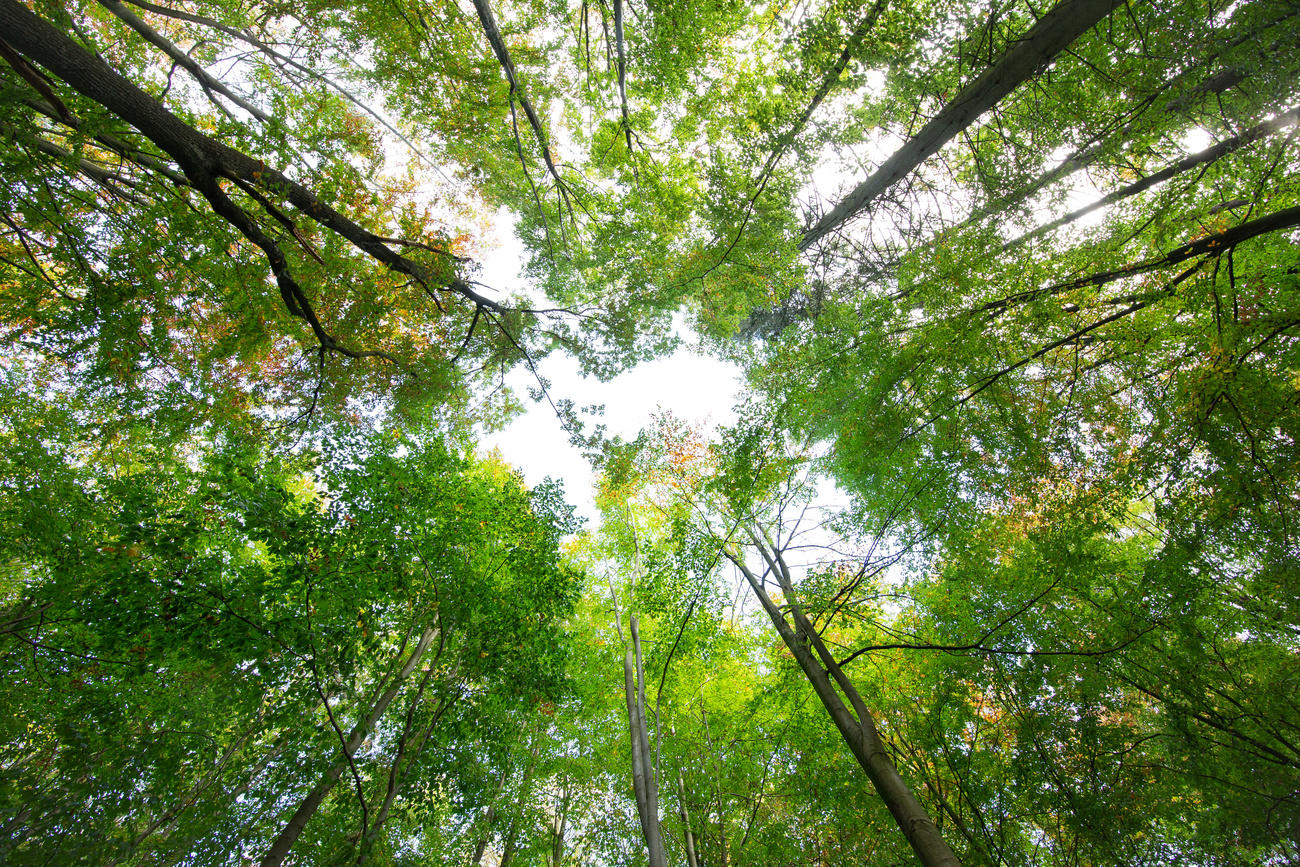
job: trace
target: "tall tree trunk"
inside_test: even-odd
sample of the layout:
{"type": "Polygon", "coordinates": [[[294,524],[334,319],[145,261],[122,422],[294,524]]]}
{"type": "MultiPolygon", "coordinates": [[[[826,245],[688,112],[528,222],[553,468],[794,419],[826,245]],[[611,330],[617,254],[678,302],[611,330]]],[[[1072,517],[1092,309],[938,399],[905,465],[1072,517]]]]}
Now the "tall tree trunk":
{"type": "Polygon", "coordinates": [[[412,743],[408,751],[407,738],[410,733],[415,711],[421,702],[425,686],[435,671],[431,668],[426,673],[408,711],[407,719],[397,752],[390,767],[387,793],[373,819],[362,843],[362,850],[356,861],[358,865],[363,864],[378,841],[391,812],[391,808],[416,758],[422,754],[425,746],[442,715],[455,701],[454,694],[440,702],[428,723],[412,743]],[[404,755],[409,752],[411,759],[403,765],[404,755]]]}
{"type": "Polygon", "coordinates": [[[794,620],[793,628],[767,593],[760,578],[738,556],[728,555],[747,580],[782,639],[804,672],[849,748],[865,772],[921,862],[925,867],[960,867],[960,862],[939,833],[935,824],[898,772],[871,715],[854,686],[844,674],[799,606],[788,569],[779,550],[768,546],[751,532],[751,538],[781,587],[794,620]],[[835,686],[844,692],[853,708],[846,707],[835,686]]]}
{"type": "Polygon", "coordinates": [[[1267,136],[1300,122],[1300,107],[1293,107],[1274,119],[1260,124],[1189,156],[1106,195],[1094,202],[1040,226],[1005,244],[1003,250],[1009,250],[1035,238],[1059,228],[1118,201],[1141,193],[1197,166],[1208,165],[1267,136]]]}
{"type": "Polygon", "coordinates": [[[684,838],[688,867],[698,867],[698,862],[695,845],[695,840],[691,825],[691,821],[686,801],[686,796],[683,777],[679,769],[678,776],[678,785],[680,812],[684,830],[684,838]]]}
{"type": "MultiPolygon", "coordinates": [[[[650,867],[666,867],[659,822],[658,761],[652,761],[647,726],[645,683],[637,618],[633,614],[629,619],[636,667],[637,707],[639,733],[642,753],[646,768],[646,803],[650,832],[647,837],[650,867]]],[[[655,739],[658,743],[658,732],[655,739]]]]}
{"type": "Polygon", "coordinates": [[[644,676],[640,661],[640,645],[636,616],[631,616],[630,629],[633,647],[626,652],[624,662],[625,688],[632,753],[634,791],[644,836],[648,850],[650,867],[666,867],[658,816],[658,792],[655,766],[651,759],[644,708],[644,676]]]}
{"type": "Polygon", "coordinates": [[[550,867],[560,867],[565,854],[565,838],[569,805],[571,798],[571,791],[566,787],[562,792],[559,808],[552,822],[552,844],[549,859],[550,867]]]}
{"type": "Polygon", "coordinates": [[[633,144],[626,88],[626,61],[624,39],[624,15],[623,0],[614,0],[614,26],[617,54],[617,80],[619,95],[622,121],[626,143],[630,155],[633,149],[633,144]]]}
{"type": "Polygon", "coordinates": [[[1130,142],[1145,135],[1152,122],[1139,119],[1156,104],[1158,96],[1171,91],[1179,94],[1166,102],[1158,114],[1176,113],[1205,97],[1217,94],[1239,82],[1231,69],[1222,70],[1189,86],[1188,81],[1206,70],[1219,66],[1228,52],[1244,43],[1252,41],[1259,43],[1258,57],[1269,57],[1290,46],[1283,38],[1268,44],[1263,42],[1265,32],[1298,14],[1295,9],[1286,9],[1257,27],[1248,29],[1225,42],[1217,43],[1214,52],[1199,58],[1167,79],[1160,87],[1139,101],[1127,111],[1130,118],[1126,123],[1115,122],[1119,130],[1108,129],[1079,144],[1075,151],[1031,181],[987,203],[952,229],[958,230],[977,223],[1027,200],[1050,185],[1093,165],[1108,154],[1107,139],[1117,142],[1130,142]]]}
{"type": "Polygon", "coordinates": [[[351,758],[362,745],[400,690],[403,683],[415,669],[437,634],[437,628],[428,628],[422,633],[418,642],[405,663],[365,717],[356,724],[344,746],[345,758],[330,768],[303,800],[284,828],[272,843],[266,854],[260,862],[260,867],[279,867],[311,818],[347,768],[351,758]]]}
{"type": "Polygon", "coordinates": [[[516,804],[516,808],[506,831],[502,853],[497,867],[507,867],[515,854],[517,841],[520,818],[531,791],[531,781],[538,757],[538,747],[534,745],[529,763],[525,770],[520,786],[520,791],[516,804]]]}
{"type": "Polygon", "coordinates": [[[1062,0],[1036,23],[1021,39],[1014,41],[1000,60],[967,86],[911,139],[892,155],[870,176],[804,234],[798,247],[805,250],[860,212],[978,118],[1054,58],[1057,54],[1098,23],[1119,4],[1119,0],[1062,0]]]}
{"type": "Polygon", "coordinates": [[[485,853],[491,837],[491,827],[496,818],[495,805],[489,805],[484,817],[484,822],[487,829],[481,837],[480,837],[470,861],[470,865],[481,865],[483,857],[485,853]]]}
{"type": "Polygon", "coordinates": [[[551,143],[539,115],[521,87],[513,61],[496,22],[489,0],[472,0],[483,30],[508,82],[512,98],[518,99],[529,125],[532,129],[548,172],[556,183],[557,189],[566,205],[568,201],[568,187],[560,175],[551,152],[551,143]]]}
{"type": "Polygon", "coordinates": [[[481,864],[492,835],[492,827],[496,818],[496,801],[500,795],[509,774],[508,767],[500,776],[493,792],[492,797],[484,817],[484,823],[485,829],[477,844],[470,862],[473,866],[481,864]]]}

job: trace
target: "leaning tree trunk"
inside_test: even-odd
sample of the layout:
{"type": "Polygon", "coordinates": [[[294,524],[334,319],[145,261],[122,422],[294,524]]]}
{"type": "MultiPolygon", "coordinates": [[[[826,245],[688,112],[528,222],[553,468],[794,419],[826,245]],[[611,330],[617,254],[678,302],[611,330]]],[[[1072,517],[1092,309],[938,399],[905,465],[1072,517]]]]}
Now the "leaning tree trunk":
{"type": "MultiPolygon", "coordinates": [[[[277,243],[261,229],[256,220],[222,190],[219,180],[228,179],[270,207],[271,216],[284,216],[266,197],[279,198],[388,269],[460,295],[473,303],[478,311],[503,312],[503,308],[458,277],[441,281],[426,267],[396,251],[389,240],[361,226],[318,197],[315,193],[258,159],[221,142],[197,130],[55,26],[16,0],[0,0],[0,46],[38,65],[87,98],[133,126],[176,162],[185,180],[205,197],[214,212],[264,252],[290,313],[307,321],[323,349],[355,358],[392,358],[380,350],[359,350],[346,347],[324,328],[277,243]]],[[[67,115],[60,119],[76,126],[77,120],[67,115]]],[[[42,82],[43,92],[53,92],[42,82]]]]}
{"type": "Polygon", "coordinates": [[[279,867],[300,835],[323,801],[349,766],[352,757],[365,741],[400,690],[403,683],[415,669],[437,634],[437,628],[428,628],[422,633],[416,646],[389,686],[377,700],[367,715],[356,724],[344,745],[345,753],[344,759],[332,766],[301,802],[294,814],[273,842],[260,863],[260,867],[279,867]]]}
{"type": "Polygon", "coordinates": [[[1099,22],[1118,5],[1119,0],[1063,0],[1039,20],[1021,39],[1014,41],[1000,60],[967,86],[911,139],[892,155],[870,176],[804,234],[798,247],[805,250],[867,207],[877,198],[960,133],[1083,34],[1099,22]]]}
{"type": "Polygon", "coordinates": [[[1008,250],[1021,245],[1028,241],[1059,228],[1114,203],[1141,193],[1193,168],[1210,164],[1269,135],[1279,132],[1300,122],[1300,107],[1293,107],[1274,119],[1261,123],[1241,133],[1188,156],[1106,195],[1090,204],[1075,210],[1044,224],[1005,244],[1003,250],[1008,250]]]}
{"type": "Polygon", "coordinates": [[[852,753],[869,778],[922,864],[928,867],[960,867],[960,862],[940,834],[934,822],[899,773],[869,711],[852,683],[843,672],[798,604],[788,569],[779,550],[770,550],[755,536],[751,536],[786,597],[794,623],[793,627],[764,589],[763,582],[739,557],[728,555],[747,580],[783,641],[801,667],[852,753]],[[852,710],[844,704],[835,686],[843,691],[852,706],[852,710]]]}

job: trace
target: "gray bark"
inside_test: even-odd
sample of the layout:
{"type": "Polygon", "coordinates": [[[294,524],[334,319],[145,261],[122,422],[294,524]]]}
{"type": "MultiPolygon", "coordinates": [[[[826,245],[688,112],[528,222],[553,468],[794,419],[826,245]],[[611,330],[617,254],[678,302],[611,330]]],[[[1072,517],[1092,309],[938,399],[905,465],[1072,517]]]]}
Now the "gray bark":
{"type": "Polygon", "coordinates": [[[764,589],[762,580],[738,557],[730,558],[746,578],[782,639],[804,672],[853,755],[865,772],[924,867],[960,867],[960,862],[939,833],[936,825],[898,772],[878,731],[873,716],[865,706],[854,686],[844,674],[798,605],[788,570],[778,549],[766,547],[755,535],[754,542],[785,594],[794,622],[792,626],[764,589]],[[844,703],[836,689],[837,684],[852,706],[852,711],[844,703]]]}
{"type": "MultiPolygon", "coordinates": [[[[503,308],[457,277],[445,282],[431,280],[429,270],[395,251],[382,237],[362,227],[320,199],[313,192],[267,164],[194,129],[149,95],[49,22],[33,13],[17,0],[0,0],[0,27],[5,43],[25,58],[40,65],[64,83],[134,127],[177,163],[183,174],[208,201],[212,209],[264,252],[290,312],[308,322],[323,349],[356,358],[378,357],[392,361],[391,355],[377,350],[353,350],[341,344],[324,328],[289,268],[283,253],[252,217],[225,195],[217,180],[224,178],[255,192],[259,190],[282,199],[387,268],[413,278],[431,294],[438,288],[445,288],[471,301],[476,307],[499,313],[503,308]]],[[[281,221],[285,217],[276,210],[271,215],[281,221]]]]}
{"type": "Polygon", "coordinates": [[[300,835],[323,801],[348,767],[350,759],[362,745],[400,690],[403,683],[415,669],[437,634],[436,627],[425,630],[405,663],[365,717],[353,728],[344,746],[345,758],[327,770],[315,787],[308,793],[286,825],[270,846],[267,853],[259,863],[261,867],[279,867],[300,835]]]}
{"type": "Polygon", "coordinates": [[[514,64],[500,32],[488,0],[472,0],[486,37],[507,79],[512,95],[518,99],[539,146],[548,171],[556,183],[562,195],[567,196],[567,187],[560,175],[551,155],[549,138],[541,121],[531,102],[521,89],[514,64]]]}
{"type": "MultiPolygon", "coordinates": [[[[268,122],[271,118],[261,110],[244,99],[209,74],[189,55],[137,16],[119,0],[99,0],[102,5],[149,42],[161,50],[177,64],[188,71],[209,95],[220,94],[263,123],[268,122]]],[[[213,99],[214,103],[221,107],[219,102],[213,99]]]]}
{"type": "Polygon", "coordinates": [[[1007,250],[1066,225],[1113,203],[1141,193],[1197,166],[1208,165],[1267,136],[1281,131],[1300,122],[1300,107],[1293,107],[1276,118],[1258,125],[1176,162],[1163,169],[1108,194],[1095,202],[1059,217],[1007,243],[1002,249],[1007,250]]]}
{"type": "Polygon", "coordinates": [[[1012,44],[1000,60],[967,86],[911,139],[892,155],[871,175],[805,233],[798,247],[805,250],[869,206],[873,201],[899,181],[1045,65],[1064,49],[1099,22],[1119,4],[1119,0],[1062,0],[1036,23],[1021,39],[1012,44]]]}
{"type": "Polygon", "coordinates": [[[686,796],[683,778],[679,770],[678,777],[678,784],[680,811],[684,829],[684,838],[688,867],[699,867],[695,844],[695,840],[691,825],[691,820],[686,801],[686,796]]]}
{"type": "Polygon", "coordinates": [[[640,661],[640,645],[636,619],[634,615],[629,619],[633,648],[625,653],[624,666],[625,691],[628,712],[633,768],[633,781],[638,811],[649,856],[650,867],[666,867],[658,816],[658,794],[655,768],[651,759],[644,706],[644,677],[640,661]]]}
{"type": "Polygon", "coordinates": [[[630,615],[630,628],[636,665],[638,726],[642,756],[645,764],[646,806],[648,825],[647,841],[650,867],[666,867],[666,863],[659,823],[658,770],[657,762],[651,763],[646,710],[645,685],[637,618],[630,615]]]}

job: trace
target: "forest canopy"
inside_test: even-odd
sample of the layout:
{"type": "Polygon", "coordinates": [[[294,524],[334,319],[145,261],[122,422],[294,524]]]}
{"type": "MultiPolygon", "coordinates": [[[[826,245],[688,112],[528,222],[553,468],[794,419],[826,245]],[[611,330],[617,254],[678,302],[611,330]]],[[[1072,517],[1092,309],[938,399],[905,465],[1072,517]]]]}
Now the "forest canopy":
{"type": "Polygon", "coordinates": [[[808,2],[441,0],[0,0],[0,861],[10,864],[892,865],[1291,864],[1300,858],[1300,11],[1291,0],[812,0],[808,2]],[[604,381],[685,347],[736,366],[744,381],[732,423],[709,428],[647,406],[639,436],[610,436],[584,394],[543,377],[543,360],[562,357],[604,381]],[[577,516],[559,479],[532,486],[483,438],[521,413],[531,397],[593,465],[597,514],[577,516]],[[520,254],[518,281],[489,286],[487,261],[520,254]]]}

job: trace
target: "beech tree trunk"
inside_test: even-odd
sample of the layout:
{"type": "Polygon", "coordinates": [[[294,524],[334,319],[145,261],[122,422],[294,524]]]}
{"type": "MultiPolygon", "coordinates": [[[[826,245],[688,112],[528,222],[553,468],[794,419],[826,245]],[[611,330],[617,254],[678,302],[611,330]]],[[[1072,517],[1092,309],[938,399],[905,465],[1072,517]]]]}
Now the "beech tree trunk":
{"type": "Polygon", "coordinates": [[[698,867],[698,861],[695,844],[695,840],[691,825],[690,815],[687,807],[684,780],[679,770],[678,777],[678,784],[680,811],[684,829],[684,840],[688,867],[698,867]]]}
{"type": "Polygon", "coordinates": [[[805,233],[798,247],[805,250],[860,212],[978,118],[1054,58],[1057,54],[1098,23],[1119,4],[1119,0],[1062,0],[1036,23],[1020,40],[1015,41],[999,61],[967,86],[911,139],[892,155],[871,175],[805,233]]]}
{"type": "Polygon", "coordinates": [[[260,862],[260,867],[279,867],[300,835],[323,801],[349,766],[350,760],[374,728],[400,690],[403,683],[415,669],[437,634],[436,627],[425,630],[405,663],[365,717],[357,723],[344,745],[345,758],[327,770],[315,787],[308,793],[260,862]]]}
{"type": "Polygon", "coordinates": [[[644,706],[644,677],[640,662],[640,647],[636,616],[632,616],[630,620],[633,648],[626,652],[624,662],[625,688],[632,753],[634,793],[649,855],[649,867],[667,867],[658,820],[658,796],[656,772],[650,753],[644,706]]]}
{"type": "Polygon", "coordinates": [[[878,731],[873,716],[865,706],[852,683],[844,674],[799,606],[788,570],[778,550],[766,547],[755,535],[751,537],[782,589],[794,621],[793,627],[767,593],[760,578],[738,557],[728,556],[746,578],[785,644],[801,667],[852,753],[865,772],[924,867],[960,867],[960,862],[939,833],[936,825],[898,772],[878,731]],[[849,700],[852,710],[841,699],[837,686],[849,700]]]}

